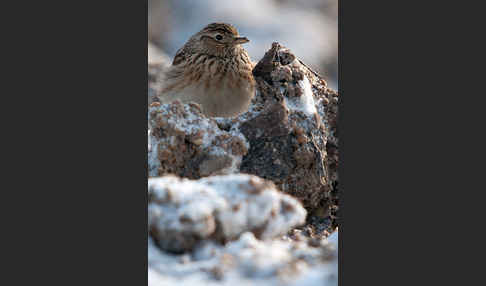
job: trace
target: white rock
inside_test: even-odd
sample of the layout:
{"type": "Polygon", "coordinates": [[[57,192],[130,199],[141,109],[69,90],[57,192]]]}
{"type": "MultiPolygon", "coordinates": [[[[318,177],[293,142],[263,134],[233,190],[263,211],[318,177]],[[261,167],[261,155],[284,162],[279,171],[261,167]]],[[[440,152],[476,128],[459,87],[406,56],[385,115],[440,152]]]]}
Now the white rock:
{"type": "Polygon", "coordinates": [[[297,286],[304,285],[320,285],[324,286],[337,285],[337,255],[333,254],[334,249],[325,244],[317,248],[311,247],[302,242],[291,242],[279,240],[271,240],[263,241],[256,239],[252,233],[246,232],[237,240],[231,242],[224,246],[209,242],[199,245],[191,254],[191,260],[185,256],[169,254],[157,248],[150,239],[149,242],[148,286],[171,285],[233,285],[268,285],[272,286],[283,285],[293,285],[297,286]]]}
{"type": "Polygon", "coordinates": [[[259,238],[266,239],[285,234],[290,228],[303,224],[306,216],[306,211],[297,200],[278,191],[273,183],[251,175],[237,174],[239,175],[213,176],[195,181],[169,176],[149,179],[148,184],[149,199],[148,210],[149,228],[152,234],[162,248],[170,251],[177,252],[190,250],[201,240],[210,239],[219,242],[238,238],[241,233],[250,231],[256,234],[259,238]]]}

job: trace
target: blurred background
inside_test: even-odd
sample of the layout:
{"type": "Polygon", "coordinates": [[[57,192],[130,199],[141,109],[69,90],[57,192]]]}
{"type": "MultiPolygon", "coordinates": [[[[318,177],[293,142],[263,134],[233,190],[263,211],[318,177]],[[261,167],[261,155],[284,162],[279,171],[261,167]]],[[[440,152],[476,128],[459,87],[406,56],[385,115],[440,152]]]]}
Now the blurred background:
{"type": "Polygon", "coordinates": [[[159,49],[169,57],[170,62],[179,48],[194,34],[208,24],[214,22],[225,22],[234,25],[241,35],[249,38],[250,42],[244,45],[253,61],[259,61],[271,46],[272,42],[276,41],[289,48],[306,64],[321,74],[327,81],[331,88],[338,89],[338,0],[171,0],[148,0],[148,20],[149,62],[156,57],[163,57],[158,53],[159,49]]]}

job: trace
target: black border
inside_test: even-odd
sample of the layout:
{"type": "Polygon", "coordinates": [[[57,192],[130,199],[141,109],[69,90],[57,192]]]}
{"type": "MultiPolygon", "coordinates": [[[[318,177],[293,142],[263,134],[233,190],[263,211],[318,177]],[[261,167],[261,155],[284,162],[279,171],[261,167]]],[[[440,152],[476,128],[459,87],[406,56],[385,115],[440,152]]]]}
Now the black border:
{"type": "Polygon", "coordinates": [[[5,178],[14,176],[12,171],[17,170],[19,175],[12,183],[8,192],[19,199],[9,203],[8,219],[14,227],[3,230],[13,239],[6,244],[11,251],[8,273],[17,284],[29,284],[25,280],[53,285],[147,285],[147,131],[147,1],[119,1],[115,2],[91,1],[56,3],[21,3],[23,7],[4,9],[7,14],[15,15],[7,28],[16,37],[4,40],[15,48],[6,54],[13,62],[4,83],[13,85],[8,97],[17,102],[2,106],[14,112],[8,121],[18,135],[7,136],[15,141],[9,152],[14,157],[5,178]]]}

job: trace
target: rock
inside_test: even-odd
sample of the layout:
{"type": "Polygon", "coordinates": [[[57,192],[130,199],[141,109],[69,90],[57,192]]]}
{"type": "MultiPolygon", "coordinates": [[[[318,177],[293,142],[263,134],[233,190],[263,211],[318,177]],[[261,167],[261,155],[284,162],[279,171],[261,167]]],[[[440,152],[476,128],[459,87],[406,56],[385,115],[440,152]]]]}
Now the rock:
{"type": "Polygon", "coordinates": [[[264,239],[272,238],[286,233],[293,227],[300,225],[305,222],[306,212],[299,202],[291,197],[278,191],[272,182],[261,179],[255,176],[239,174],[240,175],[213,176],[195,181],[169,176],[157,178],[150,178],[148,182],[148,226],[150,234],[159,247],[167,251],[176,253],[192,250],[200,241],[209,240],[220,243],[239,238],[240,233],[251,231],[257,238],[264,239]]]}
{"type": "MultiPolygon", "coordinates": [[[[274,182],[279,189],[299,199],[310,213],[309,219],[312,225],[307,231],[310,236],[330,233],[337,225],[337,215],[339,198],[338,185],[338,130],[337,126],[338,104],[338,94],[329,88],[320,75],[309,68],[303,63],[288,49],[277,43],[273,43],[271,48],[254,68],[253,73],[259,89],[248,112],[232,120],[231,128],[241,131],[250,144],[248,154],[244,156],[239,171],[245,173],[254,174],[274,182]],[[316,221],[315,216],[321,218],[316,221]]],[[[229,124],[226,119],[218,119],[218,123],[222,126],[229,124]]]]}
{"type": "Polygon", "coordinates": [[[336,229],[339,198],[338,181],[338,133],[337,122],[339,94],[327,87],[326,82],[320,75],[309,68],[288,49],[278,43],[273,43],[271,48],[254,68],[253,72],[258,88],[248,111],[235,118],[208,118],[203,115],[197,105],[176,103],[161,105],[155,102],[149,109],[149,176],[158,176],[170,173],[183,177],[195,179],[216,174],[243,173],[252,174],[274,182],[278,189],[299,199],[310,214],[308,221],[311,227],[305,231],[313,235],[326,235],[336,229]]]}
{"type": "Polygon", "coordinates": [[[239,121],[238,129],[244,134],[250,145],[249,153],[243,158],[240,171],[245,173],[254,174],[273,181],[279,189],[300,199],[309,211],[324,218],[331,216],[333,226],[337,225],[336,216],[338,201],[338,177],[337,173],[338,151],[338,131],[337,126],[338,94],[330,89],[320,75],[310,69],[292,54],[290,50],[277,43],[273,43],[271,48],[254,68],[253,73],[257,82],[259,92],[254,101],[260,111],[256,112],[249,111],[252,115],[243,115],[239,121]]]}
{"type": "Polygon", "coordinates": [[[148,286],[171,285],[291,285],[295,286],[306,285],[320,285],[324,286],[337,285],[338,271],[338,253],[337,244],[326,240],[316,246],[312,246],[306,241],[258,240],[251,232],[245,232],[238,239],[225,245],[220,245],[209,241],[198,245],[192,252],[181,255],[176,255],[160,250],[150,237],[148,248],[148,286]]]}
{"type": "Polygon", "coordinates": [[[211,175],[236,173],[243,157],[248,151],[248,143],[242,134],[235,130],[229,132],[219,129],[214,119],[205,117],[201,111],[200,106],[194,103],[182,104],[178,101],[171,104],[162,104],[155,102],[149,106],[149,152],[148,156],[149,176],[153,177],[168,174],[176,174],[182,177],[196,179],[211,175]]]}

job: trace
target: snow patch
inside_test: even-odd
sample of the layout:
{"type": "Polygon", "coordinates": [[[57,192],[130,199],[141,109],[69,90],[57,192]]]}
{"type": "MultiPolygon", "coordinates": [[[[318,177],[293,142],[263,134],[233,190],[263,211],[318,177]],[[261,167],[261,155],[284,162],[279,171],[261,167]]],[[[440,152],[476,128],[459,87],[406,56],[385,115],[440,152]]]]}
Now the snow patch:
{"type": "Polygon", "coordinates": [[[158,170],[160,166],[160,162],[158,158],[158,154],[159,140],[153,136],[150,135],[152,131],[149,127],[148,132],[148,164],[149,172],[148,176],[150,177],[154,177],[158,175],[158,170]]]}
{"type": "Polygon", "coordinates": [[[301,97],[285,98],[285,102],[289,109],[304,112],[308,116],[313,116],[317,111],[315,105],[314,98],[310,82],[306,76],[304,76],[303,80],[298,81],[297,85],[302,91],[301,97]]]}
{"type": "Polygon", "coordinates": [[[242,174],[233,174],[222,176],[212,176],[200,179],[196,181],[169,176],[156,178],[149,178],[148,184],[149,200],[148,210],[149,228],[156,230],[158,241],[167,249],[175,252],[192,249],[198,240],[220,237],[227,239],[235,239],[242,233],[246,231],[257,231],[260,238],[270,238],[285,234],[290,228],[305,223],[306,211],[297,200],[278,191],[273,184],[255,176],[242,174]]]}
{"type": "Polygon", "coordinates": [[[224,246],[210,242],[206,242],[197,246],[193,252],[181,255],[172,255],[160,250],[154,245],[153,240],[149,238],[148,286],[171,285],[226,285],[230,286],[237,285],[277,286],[281,285],[298,286],[304,285],[312,286],[316,285],[329,286],[337,286],[337,255],[330,260],[323,259],[325,254],[332,251],[328,246],[312,247],[302,242],[291,242],[279,240],[265,241],[257,240],[252,232],[245,232],[237,240],[230,242],[224,246]],[[221,273],[221,279],[215,279],[214,273],[221,273]]]}

